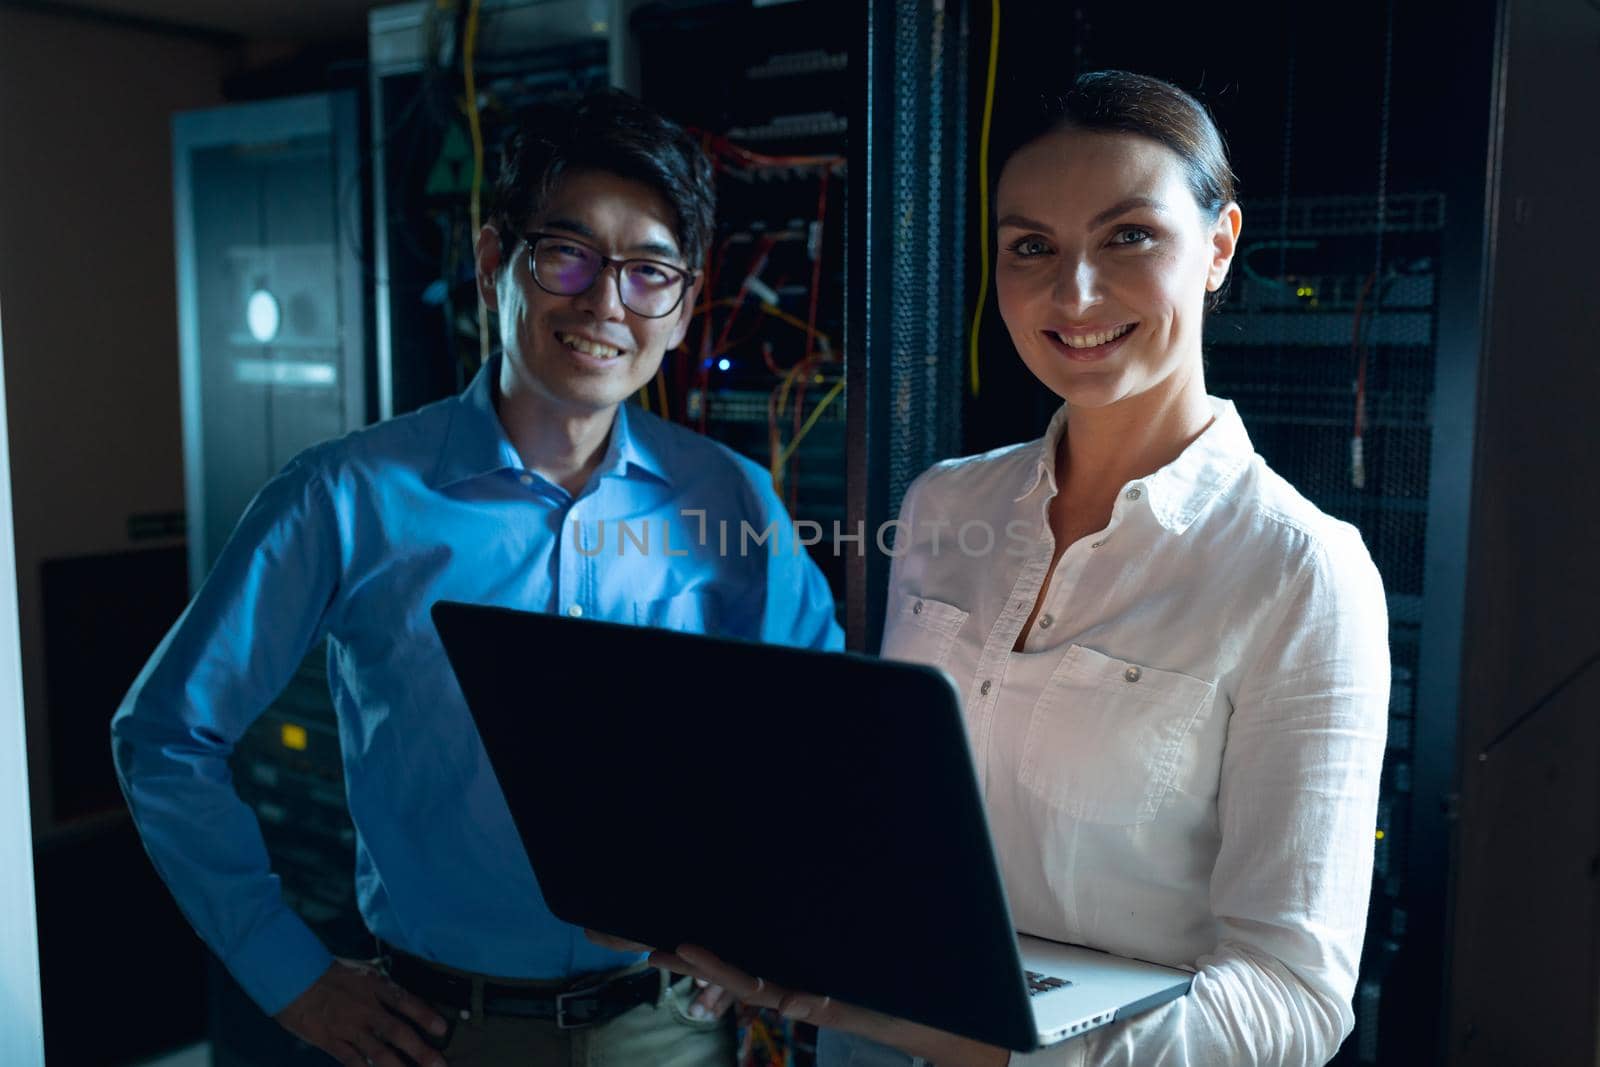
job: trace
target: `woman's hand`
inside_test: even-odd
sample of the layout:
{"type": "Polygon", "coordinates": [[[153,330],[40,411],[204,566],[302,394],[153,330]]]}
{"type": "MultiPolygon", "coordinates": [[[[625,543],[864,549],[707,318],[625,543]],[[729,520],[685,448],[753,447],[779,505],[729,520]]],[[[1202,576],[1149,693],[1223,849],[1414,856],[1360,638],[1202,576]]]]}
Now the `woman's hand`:
{"type": "Polygon", "coordinates": [[[623,951],[646,951],[651,965],[697,978],[712,987],[726,990],[744,1004],[776,1010],[787,1018],[858,1035],[936,1062],[943,1067],[1005,1067],[1011,1058],[1008,1050],[818,995],[793,991],[736,969],[702,947],[684,944],[671,953],[589,931],[590,940],[623,951]]]}
{"type": "MultiPolygon", "coordinates": [[[[687,1010],[691,1016],[704,1021],[719,1019],[734,1003],[736,998],[730,991],[712,982],[696,977],[698,994],[687,1010]]],[[[654,953],[650,947],[618,937],[585,929],[585,935],[591,942],[619,952],[642,953],[654,953]]],[[[652,958],[649,962],[653,966],[671,970],[652,958]]]]}

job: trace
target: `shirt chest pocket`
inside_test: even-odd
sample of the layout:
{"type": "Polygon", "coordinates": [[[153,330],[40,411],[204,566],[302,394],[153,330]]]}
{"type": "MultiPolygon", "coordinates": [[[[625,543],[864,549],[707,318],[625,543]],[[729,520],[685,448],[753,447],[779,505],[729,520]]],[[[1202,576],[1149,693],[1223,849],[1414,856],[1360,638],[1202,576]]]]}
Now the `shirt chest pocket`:
{"type": "Polygon", "coordinates": [[[918,596],[904,595],[887,618],[880,654],[883,658],[943,667],[956,636],[968,617],[968,612],[946,603],[918,596]]]}
{"type": "Polygon", "coordinates": [[[1173,782],[1187,735],[1199,714],[1214,699],[1215,683],[1119,660],[1075,644],[1069,649],[1035,704],[1028,725],[1019,775],[1026,790],[1049,808],[1074,819],[1109,825],[1135,825],[1153,820],[1173,782]]]}

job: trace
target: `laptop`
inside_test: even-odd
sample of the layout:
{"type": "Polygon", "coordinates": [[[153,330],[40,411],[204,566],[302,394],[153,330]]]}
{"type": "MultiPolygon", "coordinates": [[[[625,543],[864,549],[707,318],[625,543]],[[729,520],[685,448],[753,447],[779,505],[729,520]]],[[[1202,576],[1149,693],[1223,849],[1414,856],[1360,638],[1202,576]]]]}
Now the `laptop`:
{"type": "Polygon", "coordinates": [[[659,947],[696,943],[752,975],[1022,1052],[1054,1044],[1186,994],[1191,973],[1017,934],[1011,920],[954,686],[942,670],[845,653],[826,653],[498,608],[440,601],[432,616],[549,908],[564,921],[659,947]]]}

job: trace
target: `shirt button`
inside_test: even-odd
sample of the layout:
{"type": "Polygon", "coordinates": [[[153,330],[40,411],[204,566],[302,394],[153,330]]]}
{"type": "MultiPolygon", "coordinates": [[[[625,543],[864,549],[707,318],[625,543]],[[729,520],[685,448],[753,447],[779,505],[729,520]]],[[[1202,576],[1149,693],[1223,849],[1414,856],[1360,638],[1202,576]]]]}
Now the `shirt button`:
{"type": "Polygon", "coordinates": [[[1103,546],[1106,542],[1103,540],[1092,542],[1090,547],[1096,549],[1103,546]]]}
{"type": "Polygon", "coordinates": [[[1137,666],[1129,666],[1124,673],[1125,680],[1130,683],[1134,683],[1139,681],[1142,675],[1141,669],[1137,666]]]}
{"type": "Polygon", "coordinates": [[[520,475],[518,480],[525,486],[531,486],[534,480],[532,475],[528,473],[524,473],[520,475]]]}
{"type": "Polygon", "coordinates": [[[920,615],[923,611],[924,603],[919,600],[914,604],[913,609],[914,614],[920,615]]]}
{"type": "Polygon", "coordinates": [[[1136,501],[1140,499],[1142,495],[1142,490],[1136,486],[1128,490],[1126,494],[1127,499],[1131,501],[1136,501]]]}
{"type": "Polygon", "coordinates": [[[573,604],[568,608],[567,613],[570,617],[577,618],[583,616],[583,610],[580,604],[573,604]]]}
{"type": "Polygon", "coordinates": [[[1050,627],[1053,621],[1052,616],[1048,614],[1044,614],[1039,617],[1038,624],[1041,629],[1046,629],[1050,627]]]}
{"type": "Polygon", "coordinates": [[[980,687],[980,694],[986,696],[988,695],[991,690],[991,680],[984,680],[980,687]]]}

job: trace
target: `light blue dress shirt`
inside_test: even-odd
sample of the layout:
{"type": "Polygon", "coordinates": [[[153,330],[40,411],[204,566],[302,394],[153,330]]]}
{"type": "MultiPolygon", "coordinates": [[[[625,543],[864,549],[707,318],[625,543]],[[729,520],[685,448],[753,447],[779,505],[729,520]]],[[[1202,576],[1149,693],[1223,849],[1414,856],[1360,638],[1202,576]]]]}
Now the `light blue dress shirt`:
{"type": "MultiPolygon", "coordinates": [[[[577,496],[524,467],[493,409],[497,356],[461,395],[310,449],[266,485],[249,507],[199,592],[138,677],[112,722],[113,752],[122,787],[150,855],[192,924],[263,1010],[274,1014],[305,990],[332,961],[326,947],[283,902],[253,814],[232,788],[227,758],[248,726],[280,692],[306,654],[324,637],[356,844],[357,903],[370,930],[398,948],[460,968],[505,977],[554,978],[624,966],[638,958],[598,948],[548,911],[428,614],[434,601],[451,599],[827,649],[843,646],[829,587],[799,542],[766,471],[715,442],[627,406],[620,409],[601,465],[577,496]]],[[[548,662],[532,647],[506,670],[521,673],[534,700],[543,672],[626,670],[627,664],[548,662]]],[[[650,783],[607,779],[596,758],[596,787],[649,790],[650,783]]],[[[614,847],[626,848],[627,827],[618,827],[614,847]]]]}

